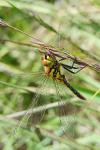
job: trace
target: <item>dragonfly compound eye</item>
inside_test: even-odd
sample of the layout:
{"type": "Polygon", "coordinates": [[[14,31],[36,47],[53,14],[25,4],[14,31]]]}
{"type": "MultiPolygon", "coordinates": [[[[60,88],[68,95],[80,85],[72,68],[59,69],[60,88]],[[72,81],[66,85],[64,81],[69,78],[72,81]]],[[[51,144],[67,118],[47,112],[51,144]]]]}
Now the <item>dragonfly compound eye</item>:
{"type": "Polygon", "coordinates": [[[41,59],[43,65],[46,66],[48,65],[47,61],[48,60],[44,58],[46,57],[42,57],[42,61],[41,59]]]}
{"type": "Polygon", "coordinates": [[[43,57],[42,58],[42,64],[45,66],[49,66],[51,63],[50,57],[46,55],[43,57]]]}

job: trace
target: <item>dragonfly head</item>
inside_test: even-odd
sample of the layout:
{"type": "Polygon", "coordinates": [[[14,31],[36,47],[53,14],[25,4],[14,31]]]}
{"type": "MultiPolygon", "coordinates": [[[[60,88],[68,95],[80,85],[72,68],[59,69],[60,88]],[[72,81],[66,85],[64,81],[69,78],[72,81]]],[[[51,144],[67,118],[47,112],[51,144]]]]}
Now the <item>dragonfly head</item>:
{"type": "Polygon", "coordinates": [[[50,68],[54,65],[55,61],[54,57],[50,54],[49,53],[45,53],[45,54],[42,58],[42,64],[45,66],[50,67],[50,68]]]}
{"type": "Polygon", "coordinates": [[[46,75],[50,75],[51,71],[54,67],[56,63],[56,59],[53,55],[52,53],[48,52],[46,52],[44,56],[42,58],[42,63],[44,67],[44,70],[46,75]]]}

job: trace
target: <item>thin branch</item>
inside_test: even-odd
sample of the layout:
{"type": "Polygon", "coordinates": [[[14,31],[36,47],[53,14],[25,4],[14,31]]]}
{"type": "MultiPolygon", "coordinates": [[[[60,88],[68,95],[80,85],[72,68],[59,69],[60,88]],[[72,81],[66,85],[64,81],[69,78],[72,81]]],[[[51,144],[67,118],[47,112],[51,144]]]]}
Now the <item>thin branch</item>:
{"type": "Polygon", "coordinates": [[[4,22],[0,19],[0,26],[3,27],[7,27],[6,23],[4,22]]]}
{"type": "Polygon", "coordinates": [[[45,105],[32,108],[31,108],[27,110],[22,111],[13,113],[8,115],[5,115],[4,118],[11,119],[17,119],[21,117],[23,117],[27,112],[27,115],[33,114],[37,114],[39,113],[47,110],[59,108],[60,109],[64,106],[66,106],[66,109],[67,115],[70,114],[74,113],[72,112],[74,111],[69,109],[69,106],[71,109],[71,105],[73,110],[74,108],[75,107],[79,108],[76,110],[76,114],[77,113],[81,111],[80,107],[83,106],[81,107],[87,108],[96,113],[99,114],[99,113],[98,111],[93,109],[90,104],[91,103],[87,102],[76,103],[77,101],[73,98],[69,100],[71,101],[70,102],[68,101],[63,100],[63,101],[60,102],[58,101],[51,103],[45,105]],[[68,111],[67,109],[68,107],[68,111]]]}
{"type": "Polygon", "coordinates": [[[25,115],[26,113],[26,111],[28,115],[33,114],[34,114],[44,111],[54,108],[58,108],[59,106],[59,108],[69,103],[65,101],[62,101],[60,104],[58,101],[56,102],[45,105],[33,108],[32,110],[32,108],[27,110],[22,111],[7,115],[4,117],[11,119],[11,118],[16,119],[25,115]]]}
{"type": "Polygon", "coordinates": [[[24,42],[14,41],[6,39],[0,39],[0,43],[4,43],[7,42],[17,44],[22,46],[35,47],[40,47],[40,46],[29,43],[24,42]]]}
{"type": "MultiPolygon", "coordinates": [[[[25,35],[29,37],[34,40],[36,41],[33,41],[33,43],[39,45],[40,46],[44,46],[45,48],[50,46],[48,45],[47,45],[42,42],[38,39],[23,31],[17,28],[12,26],[6,22],[2,20],[0,20],[0,24],[6,27],[8,27],[12,29],[25,35]]],[[[100,62],[100,59],[99,59],[92,54],[91,55],[89,51],[88,53],[88,51],[81,48],[81,47],[71,40],[71,38],[69,37],[64,36],[62,33],[59,33],[61,37],[65,39],[71,43],[71,44],[80,50],[84,53],[89,56],[95,60],[100,62]]]]}

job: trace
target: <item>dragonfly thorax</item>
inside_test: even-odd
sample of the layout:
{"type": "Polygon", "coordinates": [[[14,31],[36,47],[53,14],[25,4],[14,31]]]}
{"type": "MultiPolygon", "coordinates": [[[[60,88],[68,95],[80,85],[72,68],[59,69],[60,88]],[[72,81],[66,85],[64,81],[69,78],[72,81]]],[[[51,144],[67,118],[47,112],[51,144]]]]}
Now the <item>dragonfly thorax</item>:
{"type": "Polygon", "coordinates": [[[42,63],[44,67],[45,74],[53,78],[60,79],[61,79],[60,66],[60,65],[56,59],[54,58],[56,57],[51,56],[46,54],[46,56],[45,54],[42,58],[42,63]]]}

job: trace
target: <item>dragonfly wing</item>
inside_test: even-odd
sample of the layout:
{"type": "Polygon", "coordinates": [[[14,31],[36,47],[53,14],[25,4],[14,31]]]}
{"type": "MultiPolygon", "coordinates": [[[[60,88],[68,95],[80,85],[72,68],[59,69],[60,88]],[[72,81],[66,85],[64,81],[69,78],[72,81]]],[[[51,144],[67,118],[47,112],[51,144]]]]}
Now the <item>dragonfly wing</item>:
{"type": "MultiPolygon", "coordinates": [[[[12,115],[7,115],[9,119],[9,117],[13,117],[13,119],[18,119],[18,123],[17,124],[15,128],[14,126],[13,133],[17,132],[20,127],[25,128],[26,128],[33,124],[35,125],[40,123],[43,118],[43,117],[45,113],[45,109],[43,109],[43,103],[45,103],[41,101],[43,96],[44,95],[46,94],[45,90],[47,82],[48,79],[45,76],[43,72],[34,72],[30,73],[24,73],[18,74],[11,76],[8,75],[10,83],[5,81],[4,80],[0,81],[0,88],[3,89],[4,92],[8,92],[4,96],[9,95],[9,99],[10,99],[10,95],[12,100],[12,96],[15,101],[12,103],[16,103],[13,105],[16,105],[16,110],[14,109],[14,114],[12,113],[13,107],[10,113],[12,115]],[[40,112],[38,108],[38,112],[36,108],[37,107],[37,106],[41,105],[40,112]],[[12,84],[11,82],[10,80],[12,80],[12,84]],[[18,112],[15,113],[15,111],[16,111],[18,112]],[[19,108],[17,108],[18,105],[19,108]],[[22,110],[24,109],[25,111],[22,110]],[[42,112],[41,110],[42,108],[42,112]]],[[[9,103],[6,107],[9,107],[9,106],[12,102],[9,101],[9,103]]]]}
{"type": "Polygon", "coordinates": [[[38,109],[37,111],[37,106],[39,106],[39,101],[41,98],[41,94],[45,92],[44,89],[45,84],[46,86],[47,80],[45,77],[42,81],[43,86],[39,88],[35,95],[34,97],[33,95],[32,102],[29,107],[28,110],[25,111],[25,113],[22,118],[18,123],[18,124],[14,130],[15,132],[21,127],[27,128],[30,129],[32,124],[33,126],[34,124],[34,126],[38,124],[42,121],[43,118],[45,113],[45,109],[42,108],[42,112],[40,108],[40,112],[38,109]]]}
{"type": "Polygon", "coordinates": [[[58,84],[56,80],[55,85],[56,89],[57,97],[59,101],[58,110],[60,120],[61,128],[61,130],[60,128],[62,135],[60,136],[65,136],[72,139],[76,137],[74,136],[77,136],[78,132],[77,134],[78,119],[82,109],[81,109],[80,105],[77,105],[77,103],[67,96],[65,95],[67,95],[67,91],[66,87],[59,85],[59,82],[58,84]]]}

